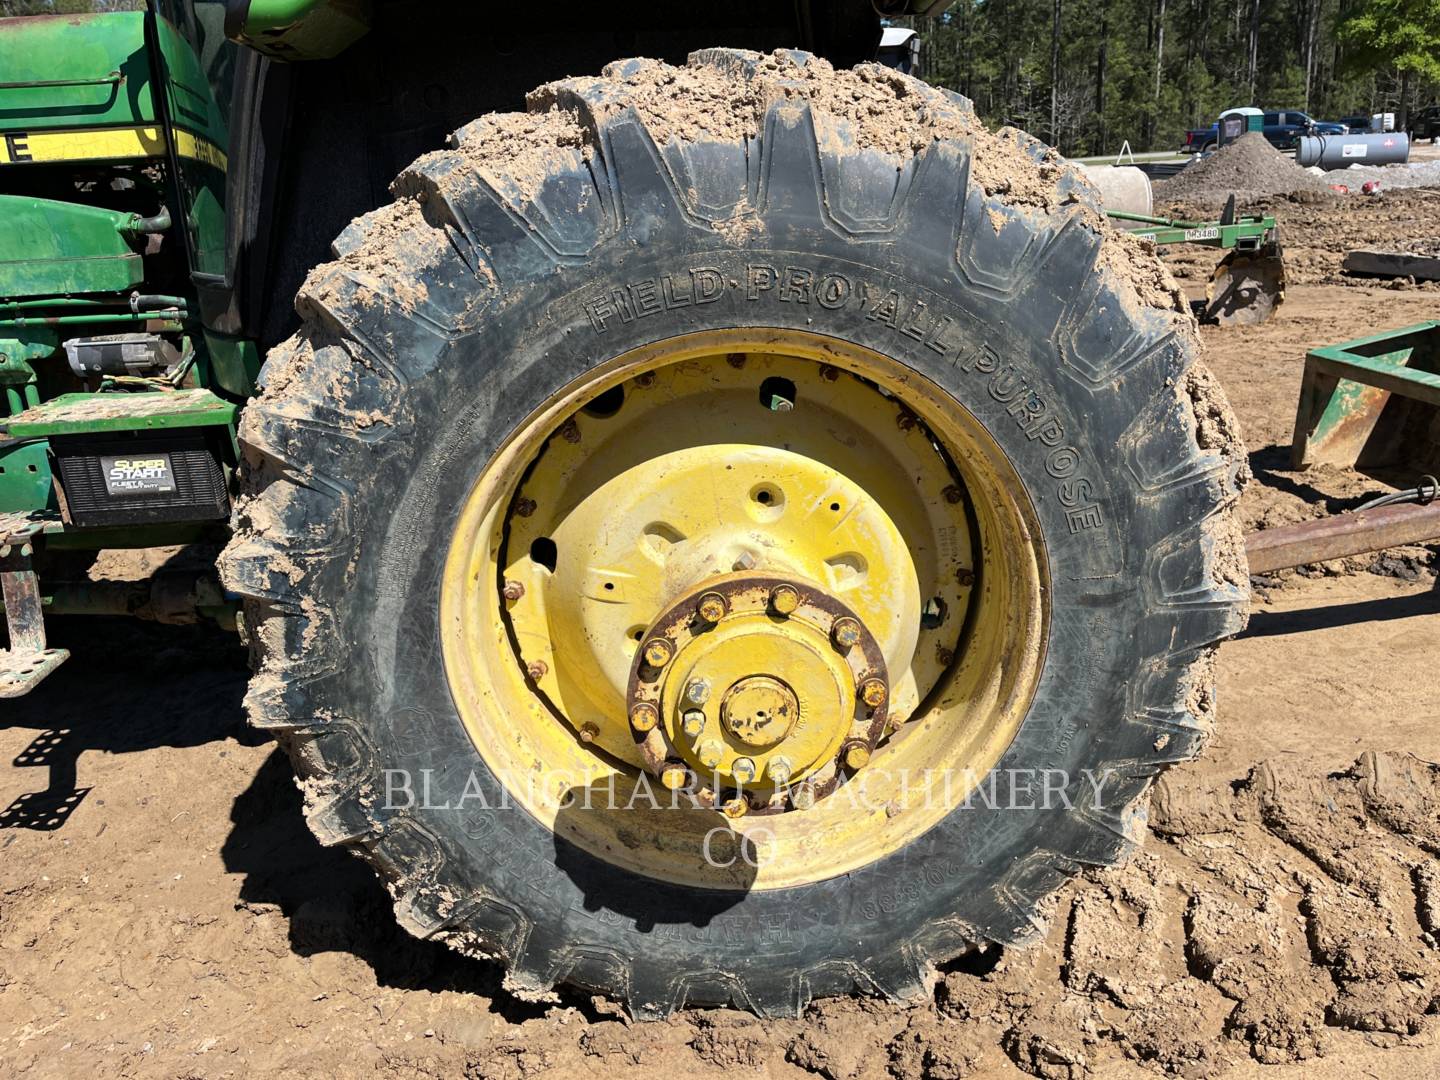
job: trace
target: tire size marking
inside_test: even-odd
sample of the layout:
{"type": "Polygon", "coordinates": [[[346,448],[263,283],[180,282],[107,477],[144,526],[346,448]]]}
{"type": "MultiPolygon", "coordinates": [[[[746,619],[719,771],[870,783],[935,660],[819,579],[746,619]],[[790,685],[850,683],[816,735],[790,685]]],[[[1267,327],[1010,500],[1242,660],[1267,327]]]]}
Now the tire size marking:
{"type": "Polygon", "coordinates": [[[747,303],[791,303],[833,311],[848,308],[947,359],[960,371],[977,378],[989,376],[986,389],[990,397],[1005,408],[1027,438],[1045,447],[1044,469],[1053,482],[1070,534],[1099,529],[1106,523],[1100,505],[1092,498],[1096,486],[1083,472],[1080,450],[1067,443],[1063,421],[1013,364],[1005,364],[989,344],[965,345],[953,317],[933,311],[927,302],[840,272],[819,273],[807,267],[756,262],[747,264],[743,279],[726,276],[713,266],[698,266],[681,273],[663,273],[589,295],[581,304],[595,333],[604,334],[617,322],[624,324],[664,311],[716,302],[728,289],[747,303]]]}

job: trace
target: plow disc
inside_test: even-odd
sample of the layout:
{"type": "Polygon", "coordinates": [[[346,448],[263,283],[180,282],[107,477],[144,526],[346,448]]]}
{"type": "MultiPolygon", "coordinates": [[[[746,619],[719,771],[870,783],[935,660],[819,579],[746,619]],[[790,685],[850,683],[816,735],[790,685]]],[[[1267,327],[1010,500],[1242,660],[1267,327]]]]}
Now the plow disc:
{"type": "Polygon", "coordinates": [[[1284,299],[1285,276],[1280,244],[1268,244],[1253,252],[1229,251],[1216,267],[1207,294],[1201,321],[1223,325],[1258,325],[1268,320],[1284,299]]]}

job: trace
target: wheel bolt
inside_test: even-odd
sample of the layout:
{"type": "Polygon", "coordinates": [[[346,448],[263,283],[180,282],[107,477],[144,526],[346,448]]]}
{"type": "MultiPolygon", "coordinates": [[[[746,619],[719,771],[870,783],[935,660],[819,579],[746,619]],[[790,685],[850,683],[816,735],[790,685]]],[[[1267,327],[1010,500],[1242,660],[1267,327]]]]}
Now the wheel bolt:
{"type": "Polygon", "coordinates": [[[683,788],[689,783],[690,775],[688,768],[681,762],[672,761],[666,763],[661,770],[661,782],[668,789],[673,791],[683,788]]]}
{"type": "Polygon", "coordinates": [[[706,721],[705,713],[697,709],[685,711],[682,718],[682,729],[685,735],[693,739],[703,732],[706,721]]]}
{"type": "Polygon", "coordinates": [[[548,665],[542,660],[533,660],[527,666],[527,674],[533,681],[538,681],[544,677],[548,672],[548,665]]]}
{"type": "Polygon", "coordinates": [[[792,765],[785,757],[776,757],[768,763],[766,773],[769,780],[777,786],[782,786],[789,782],[792,772],[792,765]]]}
{"type": "Polygon", "coordinates": [[[814,784],[807,781],[799,785],[790,792],[790,801],[793,808],[799,810],[807,810],[813,807],[817,799],[817,792],[814,784]]]}
{"type": "Polygon", "coordinates": [[[723,758],[724,750],[723,744],[717,740],[711,739],[703,742],[698,746],[696,752],[700,762],[708,768],[712,769],[718,766],[723,758]]]}
{"type": "Polygon", "coordinates": [[[525,588],[521,582],[514,580],[506,580],[503,585],[502,594],[505,600],[512,602],[516,602],[523,598],[525,592],[525,588]]]}
{"type": "Polygon", "coordinates": [[[515,505],[515,511],[518,516],[523,517],[530,517],[535,511],[537,507],[535,500],[525,497],[518,499],[515,505]]]}
{"type": "Polygon", "coordinates": [[[711,685],[708,680],[700,678],[690,680],[686,688],[685,695],[686,702],[696,705],[703,705],[708,701],[711,691],[711,685]]]}
{"type": "Polygon", "coordinates": [[[728,609],[728,603],[723,595],[714,592],[701,595],[697,607],[697,613],[702,620],[714,624],[724,617],[728,609]]]}
{"type": "Polygon", "coordinates": [[[673,654],[673,650],[669,642],[660,638],[652,639],[645,645],[643,655],[646,663],[655,668],[661,668],[668,664],[673,654]]]}
{"type": "Polygon", "coordinates": [[[883,680],[876,678],[866,679],[861,686],[860,695],[865,704],[873,708],[877,708],[886,702],[888,694],[887,688],[883,680]]]}
{"type": "Polygon", "coordinates": [[[578,736],[581,742],[587,745],[593,743],[599,734],[599,726],[592,722],[585,722],[579,730],[578,736]]]}
{"type": "Polygon", "coordinates": [[[787,616],[792,613],[798,608],[800,601],[799,593],[793,586],[786,584],[776,586],[771,592],[769,599],[771,608],[780,615],[787,616]]]}
{"type": "Polygon", "coordinates": [[[861,632],[861,627],[858,621],[848,616],[844,616],[836,620],[832,628],[832,637],[836,646],[842,650],[847,650],[860,642],[861,632]]]}
{"type": "Polygon", "coordinates": [[[659,719],[658,711],[654,705],[648,702],[640,702],[633,707],[630,714],[631,725],[636,730],[642,732],[648,732],[652,730],[658,725],[659,719]]]}
{"type": "Polygon", "coordinates": [[[961,568],[956,570],[955,577],[958,585],[969,587],[974,584],[975,576],[973,569],[967,568],[961,568]]]}
{"type": "Polygon", "coordinates": [[[851,769],[859,769],[869,763],[871,752],[867,744],[857,741],[846,744],[842,752],[845,765],[851,769]]]}
{"type": "Polygon", "coordinates": [[[959,503],[963,498],[963,492],[961,488],[956,485],[949,485],[943,489],[943,496],[948,503],[953,504],[959,503]]]}
{"type": "Polygon", "coordinates": [[[748,812],[749,806],[745,798],[737,796],[728,800],[721,804],[720,809],[724,816],[731,819],[737,819],[743,816],[748,812]]]}
{"type": "Polygon", "coordinates": [[[731,772],[735,779],[743,783],[749,783],[753,781],[757,772],[755,763],[750,757],[739,757],[731,767],[731,772]]]}

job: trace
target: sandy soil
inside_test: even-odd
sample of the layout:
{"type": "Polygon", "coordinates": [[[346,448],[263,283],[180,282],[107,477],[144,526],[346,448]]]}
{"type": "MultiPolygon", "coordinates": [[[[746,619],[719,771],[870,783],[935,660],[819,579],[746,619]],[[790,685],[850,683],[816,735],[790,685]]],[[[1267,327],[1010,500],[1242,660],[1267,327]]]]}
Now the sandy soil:
{"type": "MultiPolygon", "coordinates": [[[[1364,560],[1268,580],[1247,633],[1220,652],[1220,729],[1205,759],[1170,773],[1154,800],[1150,841],[1124,868],[1087,876],[1059,896],[1044,947],[971,957],[943,973],[933,999],[902,1006],[861,999],[819,1002],[800,1020],[763,1024],[739,1013],[690,1011],[663,1023],[634,1027],[610,1004],[573,993],[556,1006],[522,1004],[501,992],[497,968],[406,937],[365,866],[318,845],[305,830],[287,761],[243,726],[244,656],[222,635],[122,622],[53,622],[54,637],[76,654],[62,674],[0,715],[0,1074],[230,1077],[252,1074],[520,1077],[632,1074],[861,1077],[1080,1076],[1432,1076],[1440,1069],[1431,1026],[1440,1001],[1440,774],[1440,720],[1433,660],[1440,610],[1428,549],[1413,550],[1411,578],[1365,572],[1364,560]]],[[[1301,284],[1268,326],[1205,332],[1212,362],[1244,425],[1258,479],[1243,503],[1249,522],[1271,525],[1349,506],[1379,485],[1348,473],[1297,476],[1284,467],[1305,347],[1435,315],[1433,291],[1301,284]]]]}

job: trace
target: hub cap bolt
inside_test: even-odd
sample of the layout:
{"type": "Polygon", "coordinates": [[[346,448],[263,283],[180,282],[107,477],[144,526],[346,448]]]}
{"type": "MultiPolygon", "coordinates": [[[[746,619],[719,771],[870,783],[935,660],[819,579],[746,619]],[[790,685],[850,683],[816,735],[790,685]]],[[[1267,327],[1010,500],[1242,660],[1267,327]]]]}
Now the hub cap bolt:
{"type": "Polygon", "coordinates": [[[693,739],[703,732],[706,721],[705,713],[698,710],[688,710],[683,714],[682,723],[682,729],[685,734],[693,739]]]}
{"type": "Polygon", "coordinates": [[[832,635],[835,645],[842,650],[847,650],[856,645],[860,641],[861,633],[861,627],[857,620],[844,616],[836,620],[832,628],[832,635]]]}
{"type": "Polygon", "coordinates": [[[777,613],[786,617],[798,608],[800,601],[799,592],[792,586],[783,584],[775,587],[771,592],[769,600],[771,608],[777,613]]]}
{"type": "Polygon", "coordinates": [[[579,730],[579,738],[581,742],[587,745],[593,743],[599,734],[599,726],[592,722],[585,722],[579,730]]]}
{"type": "Polygon", "coordinates": [[[767,776],[774,785],[781,786],[787,784],[792,774],[792,765],[785,757],[776,757],[767,764],[767,776]]]}
{"type": "Polygon", "coordinates": [[[790,799],[792,807],[798,810],[807,810],[813,807],[817,798],[815,786],[808,781],[799,785],[790,792],[790,799]]]}
{"type": "Polygon", "coordinates": [[[843,750],[843,754],[845,765],[852,770],[862,768],[869,762],[871,755],[869,747],[865,743],[856,741],[848,744],[843,750]]]}
{"type": "Polygon", "coordinates": [[[743,783],[749,783],[753,781],[757,771],[754,761],[748,757],[739,757],[731,767],[731,772],[735,779],[743,783]]]}
{"type": "Polygon", "coordinates": [[[696,705],[703,705],[708,701],[711,691],[711,686],[708,680],[700,678],[690,680],[686,688],[685,698],[687,702],[696,705]]]}
{"type": "Polygon", "coordinates": [[[544,677],[548,672],[548,665],[542,660],[533,660],[527,666],[527,673],[532,680],[538,681],[544,677]]]}
{"type": "Polygon", "coordinates": [[[631,724],[634,729],[641,732],[649,732],[657,726],[659,720],[658,711],[653,704],[646,702],[640,702],[635,705],[631,711],[630,718],[631,724]]]}
{"type": "Polygon", "coordinates": [[[673,651],[668,641],[658,638],[650,640],[645,646],[643,655],[646,663],[655,668],[662,668],[672,659],[673,651]]]}
{"type": "Polygon", "coordinates": [[[661,782],[669,790],[678,790],[686,786],[689,781],[689,771],[682,762],[667,762],[661,769],[661,782]]]}
{"type": "Polygon", "coordinates": [[[750,807],[744,798],[736,796],[722,803],[720,808],[725,817],[732,819],[737,819],[745,815],[750,807]]]}
{"type": "Polygon", "coordinates": [[[525,588],[521,582],[514,580],[507,580],[504,584],[502,591],[503,598],[510,602],[517,602],[525,595],[525,588]]]}
{"type": "Polygon", "coordinates": [[[877,708],[885,703],[888,693],[885,683],[881,679],[873,678],[865,680],[860,689],[860,695],[865,704],[873,708],[877,708]]]}
{"type": "Polygon", "coordinates": [[[715,623],[724,617],[728,609],[728,604],[724,596],[718,593],[706,593],[701,597],[697,606],[697,612],[701,619],[710,623],[715,623]]]}
{"type": "Polygon", "coordinates": [[[719,765],[723,757],[724,751],[723,745],[719,740],[710,739],[701,743],[697,749],[697,755],[702,764],[712,769],[719,765]]]}

